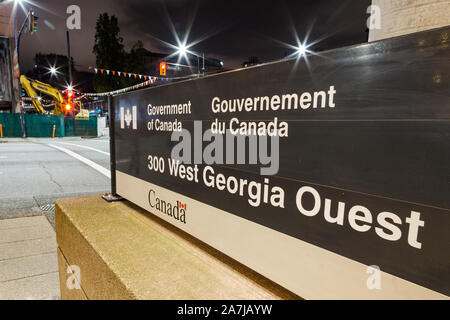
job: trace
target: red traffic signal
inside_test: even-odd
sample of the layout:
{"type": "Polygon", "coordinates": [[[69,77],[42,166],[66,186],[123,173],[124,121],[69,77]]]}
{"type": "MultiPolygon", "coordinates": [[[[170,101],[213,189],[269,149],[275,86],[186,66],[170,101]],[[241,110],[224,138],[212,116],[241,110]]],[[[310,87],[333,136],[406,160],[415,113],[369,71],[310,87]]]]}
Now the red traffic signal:
{"type": "Polygon", "coordinates": [[[165,62],[161,62],[160,65],[160,75],[162,76],[166,76],[167,74],[167,63],[165,62]]]}
{"type": "Polygon", "coordinates": [[[80,92],[76,90],[72,89],[67,89],[62,92],[64,96],[65,100],[66,100],[70,103],[76,99],[80,94],[80,92]]]}

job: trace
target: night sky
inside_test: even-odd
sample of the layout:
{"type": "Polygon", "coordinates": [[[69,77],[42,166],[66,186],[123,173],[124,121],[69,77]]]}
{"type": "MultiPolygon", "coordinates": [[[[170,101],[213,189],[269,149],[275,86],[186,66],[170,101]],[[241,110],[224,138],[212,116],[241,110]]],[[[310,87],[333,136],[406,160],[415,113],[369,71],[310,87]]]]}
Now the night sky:
{"type": "Polygon", "coordinates": [[[326,38],[310,49],[322,50],[360,43],[367,41],[366,24],[368,16],[366,11],[372,0],[276,0],[269,1],[259,0],[80,0],[32,0],[37,5],[31,5],[39,18],[39,32],[34,35],[23,35],[21,42],[21,64],[24,71],[34,67],[33,57],[37,52],[48,53],[67,54],[66,41],[66,10],[69,5],[76,4],[81,8],[82,21],[81,30],[71,30],[72,55],[79,71],[87,71],[88,65],[95,65],[95,57],[92,53],[94,42],[96,20],[101,13],[106,12],[117,16],[127,50],[138,40],[142,40],[147,50],[172,54],[173,49],[155,39],[160,39],[169,43],[177,44],[170,27],[170,19],[178,33],[183,38],[192,20],[193,21],[188,43],[200,39],[206,39],[190,49],[224,61],[225,67],[232,68],[239,67],[251,56],[257,56],[260,62],[267,62],[279,59],[295,51],[279,42],[296,45],[295,31],[302,42],[310,28],[309,42],[326,38]],[[54,25],[54,31],[49,25],[54,25]],[[50,24],[44,23],[46,19],[50,24]]]}

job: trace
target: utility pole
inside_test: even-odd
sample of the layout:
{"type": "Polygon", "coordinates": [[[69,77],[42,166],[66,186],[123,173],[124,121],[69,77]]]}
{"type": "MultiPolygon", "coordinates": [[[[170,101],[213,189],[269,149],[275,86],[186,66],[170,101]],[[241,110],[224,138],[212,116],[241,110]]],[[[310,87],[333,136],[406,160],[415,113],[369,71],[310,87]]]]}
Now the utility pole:
{"type": "Polygon", "coordinates": [[[29,9],[25,19],[18,33],[17,30],[17,9],[14,15],[14,26],[15,46],[15,50],[17,58],[17,64],[19,80],[19,99],[21,118],[20,116],[21,121],[22,137],[26,138],[25,126],[24,115],[23,102],[20,95],[21,90],[20,77],[20,40],[25,27],[30,34],[34,34],[37,30],[37,23],[38,17],[34,13],[33,9],[29,9]]]}
{"type": "Polygon", "coordinates": [[[69,77],[69,86],[72,86],[72,63],[71,59],[70,44],[70,40],[69,31],[67,31],[67,41],[68,55],[68,59],[69,77]]]}
{"type": "MultiPolygon", "coordinates": [[[[23,105],[21,99],[21,95],[20,74],[20,62],[19,53],[20,33],[18,36],[17,29],[17,9],[14,14],[14,29],[15,51],[15,55],[17,58],[17,62],[19,79],[17,79],[19,82],[19,99],[17,102],[19,106],[20,110],[20,118],[21,124],[22,138],[26,137],[25,129],[24,116],[23,105]]],[[[21,30],[22,32],[22,27],[21,30]]]]}
{"type": "Polygon", "coordinates": [[[201,76],[200,67],[200,58],[201,57],[197,56],[197,68],[198,66],[197,70],[198,68],[197,73],[197,77],[200,77],[201,76]]]}
{"type": "Polygon", "coordinates": [[[198,73],[198,77],[204,76],[205,74],[205,56],[203,52],[202,55],[202,66],[200,66],[200,56],[197,56],[198,73]]]}
{"type": "Polygon", "coordinates": [[[202,53],[203,62],[202,67],[202,74],[204,77],[205,73],[205,55],[206,54],[202,53]]]}

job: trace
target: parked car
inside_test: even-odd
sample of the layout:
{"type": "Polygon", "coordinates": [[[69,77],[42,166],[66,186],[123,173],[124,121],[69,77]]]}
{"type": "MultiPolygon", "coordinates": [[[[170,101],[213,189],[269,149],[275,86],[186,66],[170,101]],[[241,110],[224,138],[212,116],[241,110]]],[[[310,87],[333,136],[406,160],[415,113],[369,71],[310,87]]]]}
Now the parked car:
{"type": "Polygon", "coordinates": [[[103,114],[102,110],[98,109],[96,110],[91,110],[90,113],[90,117],[99,117],[103,116],[103,114]]]}

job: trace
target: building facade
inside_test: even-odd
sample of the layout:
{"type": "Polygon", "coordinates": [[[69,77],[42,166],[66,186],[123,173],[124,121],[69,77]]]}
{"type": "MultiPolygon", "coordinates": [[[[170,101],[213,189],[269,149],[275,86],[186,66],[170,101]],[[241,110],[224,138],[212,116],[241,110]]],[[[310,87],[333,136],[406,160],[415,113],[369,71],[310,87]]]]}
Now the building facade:
{"type": "Polygon", "coordinates": [[[374,15],[374,19],[380,19],[380,21],[374,21],[374,25],[370,28],[369,37],[369,41],[374,41],[432,29],[450,25],[450,0],[372,0],[372,5],[376,8],[372,8],[372,15],[374,15]]]}
{"type": "Polygon", "coordinates": [[[6,3],[0,0],[0,112],[17,112],[17,102],[19,98],[18,69],[17,59],[14,53],[15,51],[14,31],[13,8],[13,2],[8,2],[6,3]]]}

